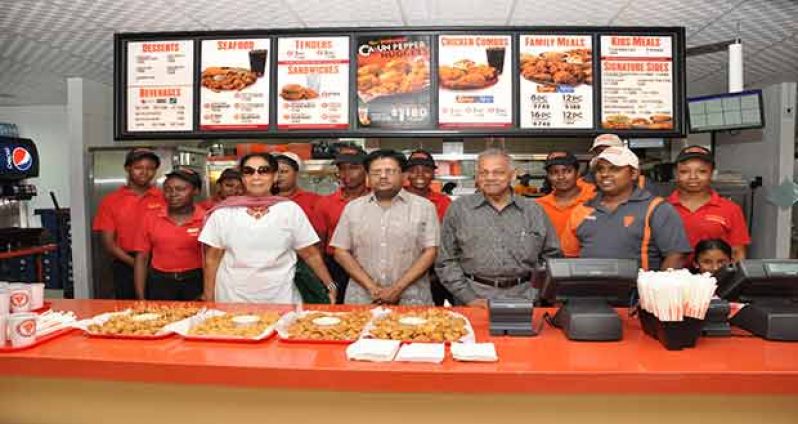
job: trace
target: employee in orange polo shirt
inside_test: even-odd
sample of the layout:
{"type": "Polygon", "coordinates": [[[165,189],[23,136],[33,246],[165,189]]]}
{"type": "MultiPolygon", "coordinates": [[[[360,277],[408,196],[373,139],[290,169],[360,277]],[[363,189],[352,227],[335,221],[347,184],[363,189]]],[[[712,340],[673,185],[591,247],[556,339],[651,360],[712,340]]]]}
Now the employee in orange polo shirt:
{"type": "MultiPolygon", "coordinates": [[[[422,150],[416,150],[410,154],[405,167],[405,171],[408,176],[408,184],[406,188],[407,191],[430,200],[435,206],[439,222],[442,222],[444,216],[448,208],[451,204],[451,199],[447,195],[435,192],[431,190],[431,185],[437,166],[432,156],[429,152],[422,150]]],[[[442,285],[434,271],[434,266],[430,268],[429,276],[430,278],[430,285],[433,301],[436,306],[440,306],[444,305],[444,301],[448,300],[450,304],[455,304],[454,296],[442,285]]]]}
{"type": "Polygon", "coordinates": [[[133,250],[137,252],[135,259],[134,272],[136,299],[192,301],[198,299],[203,292],[202,261],[201,245],[198,240],[205,213],[204,209],[194,205],[193,198],[200,192],[202,184],[200,176],[194,171],[186,169],[179,169],[167,174],[163,186],[167,209],[147,214],[135,239],[133,250]],[[151,269],[147,269],[149,262],[151,269]]]}
{"type": "MultiPolygon", "coordinates": [[[[700,146],[688,146],[681,151],[676,160],[676,182],[677,188],[667,199],[674,207],[681,217],[690,243],[694,249],[701,240],[712,239],[720,239],[732,246],[732,259],[737,262],[746,258],[746,247],[751,241],[746,222],[741,209],[737,204],[722,197],[711,188],[714,159],[710,150],[700,146]]],[[[692,259],[688,258],[688,264],[692,259]]]]}
{"type": "Polygon", "coordinates": [[[579,161],[572,153],[563,151],[555,151],[548,154],[544,167],[546,171],[546,177],[552,189],[551,193],[536,200],[539,205],[543,208],[560,238],[561,238],[572,211],[579,205],[591,199],[595,194],[595,185],[584,182],[579,178],[579,161]]]}
{"type": "Polygon", "coordinates": [[[161,191],[151,185],[160,164],[160,159],[156,153],[148,149],[133,149],[127,155],[123,166],[128,174],[127,184],[106,196],[101,202],[93,224],[93,230],[101,233],[101,242],[106,251],[111,255],[115,297],[119,299],[134,299],[136,296],[134,288],[133,275],[134,255],[133,250],[135,237],[141,227],[141,220],[147,212],[165,209],[165,201],[161,191]]]}
{"type": "Polygon", "coordinates": [[[333,251],[328,243],[337,226],[345,206],[351,201],[364,195],[369,192],[366,182],[366,172],[364,164],[366,154],[361,148],[354,146],[340,146],[338,150],[335,160],[339,175],[339,190],[329,195],[321,197],[315,206],[323,223],[326,233],[322,238],[326,247],[325,262],[330,273],[338,286],[337,297],[337,303],[343,303],[349,276],[346,272],[333,258],[333,251]]]}
{"type": "Polygon", "coordinates": [[[216,181],[216,192],[214,196],[199,203],[198,205],[204,209],[209,210],[218,203],[232,196],[240,196],[244,194],[244,188],[240,171],[232,168],[229,168],[224,170],[216,181]]]}

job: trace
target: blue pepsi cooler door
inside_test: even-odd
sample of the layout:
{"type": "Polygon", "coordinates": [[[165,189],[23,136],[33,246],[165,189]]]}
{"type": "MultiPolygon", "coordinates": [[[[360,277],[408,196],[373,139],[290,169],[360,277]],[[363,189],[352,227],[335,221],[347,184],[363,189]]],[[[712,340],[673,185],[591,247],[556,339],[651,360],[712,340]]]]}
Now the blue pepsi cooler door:
{"type": "Polygon", "coordinates": [[[23,138],[16,138],[0,136],[0,182],[16,181],[29,178],[38,177],[39,173],[39,156],[35,145],[32,140],[23,138]]]}

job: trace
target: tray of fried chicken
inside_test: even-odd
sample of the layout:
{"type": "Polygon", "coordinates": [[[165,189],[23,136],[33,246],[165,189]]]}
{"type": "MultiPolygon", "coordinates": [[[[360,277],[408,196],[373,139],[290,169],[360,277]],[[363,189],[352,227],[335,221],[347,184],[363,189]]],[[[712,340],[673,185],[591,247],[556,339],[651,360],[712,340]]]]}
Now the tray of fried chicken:
{"type": "Polygon", "coordinates": [[[266,340],[275,334],[275,327],[280,317],[279,313],[275,311],[225,311],[214,309],[208,309],[200,312],[194,316],[173,325],[171,330],[187,340],[233,342],[258,342],[266,340]]]}
{"type": "Polygon", "coordinates": [[[363,334],[363,338],[370,338],[394,340],[405,342],[446,343],[458,342],[469,343],[475,342],[475,333],[469,320],[462,314],[443,308],[409,308],[390,310],[375,317],[369,324],[363,334]]]}
{"type": "Polygon", "coordinates": [[[537,55],[527,54],[522,54],[520,61],[520,72],[524,79],[553,88],[552,92],[556,91],[556,87],[560,85],[575,86],[582,84],[592,85],[592,51],[588,49],[575,49],[566,51],[550,51],[541,53],[537,55]]]}
{"type": "Polygon", "coordinates": [[[174,334],[174,325],[195,315],[201,311],[199,307],[188,304],[152,304],[142,303],[123,310],[105,313],[75,323],[74,327],[81,329],[90,337],[133,339],[158,339],[168,337],[174,334]]]}
{"type": "Polygon", "coordinates": [[[359,98],[366,103],[378,98],[419,92],[429,87],[430,81],[429,59],[420,56],[414,58],[404,57],[393,59],[383,64],[372,64],[359,67],[357,73],[357,85],[359,98]]]}
{"type": "Polygon", "coordinates": [[[293,311],[284,315],[277,324],[276,330],[281,341],[301,343],[321,343],[346,344],[356,341],[362,334],[366,326],[374,317],[385,312],[379,308],[373,309],[363,309],[348,311],[318,310],[293,311]]]}

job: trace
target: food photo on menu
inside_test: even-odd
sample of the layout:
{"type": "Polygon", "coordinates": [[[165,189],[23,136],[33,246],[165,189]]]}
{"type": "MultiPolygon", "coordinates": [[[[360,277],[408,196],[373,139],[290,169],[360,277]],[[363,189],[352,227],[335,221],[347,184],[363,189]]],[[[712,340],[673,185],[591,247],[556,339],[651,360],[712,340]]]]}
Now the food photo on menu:
{"type": "Polygon", "coordinates": [[[557,50],[546,51],[536,55],[522,54],[520,60],[520,71],[523,78],[536,84],[537,93],[551,93],[572,91],[576,87],[584,84],[589,86],[593,84],[592,71],[592,49],[572,49],[563,51],[557,50]]]}

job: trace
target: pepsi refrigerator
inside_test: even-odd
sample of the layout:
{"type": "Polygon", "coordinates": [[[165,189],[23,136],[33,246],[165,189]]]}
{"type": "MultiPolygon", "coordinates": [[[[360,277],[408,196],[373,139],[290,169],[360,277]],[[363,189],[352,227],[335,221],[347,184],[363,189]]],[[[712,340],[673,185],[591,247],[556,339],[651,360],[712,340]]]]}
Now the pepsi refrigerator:
{"type": "MultiPolygon", "coordinates": [[[[125,156],[131,148],[144,147],[152,149],[161,159],[161,164],[156,175],[156,184],[160,187],[166,173],[177,167],[191,168],[202,176],[202,180],[206,182],[208,149],[204,149],[177,145],[169,145],[155,146],[151,144],[133,144],[127,143],[123,146],[103,146],[89,147],[89,192],[87,198],[87,210],[90,214],[90,223],[94,220],[100,202],[108,194],[116,190],[127,182],[127,177],[124,167],[125,156]]],[[[98,233],[92,233],[90,240],[90,256],[92,272],[92,288],[91,292],[93,298],[113,298],[113,289],[111,267],[112,259],[103,248],[98,233]]],[[[206,183],[202,191],[201,197],[208,197],[208,188],[206,183]]]]}

